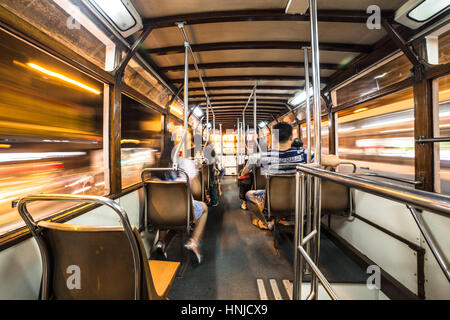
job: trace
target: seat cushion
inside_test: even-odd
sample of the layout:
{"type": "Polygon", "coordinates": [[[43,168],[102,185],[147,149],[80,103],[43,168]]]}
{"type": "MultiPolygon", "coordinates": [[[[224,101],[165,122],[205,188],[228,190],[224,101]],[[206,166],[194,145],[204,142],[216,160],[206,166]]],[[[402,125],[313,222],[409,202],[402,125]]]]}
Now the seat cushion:
{"type": "Polygon", "coordinates": [[[174,279],[179,266],[180,266],[180,262],[165,261],[159,260],[149,260],[149,265],[156,292],[157,292],[158,296],[166,298],[166,294],[172,283],[174,279]]]}

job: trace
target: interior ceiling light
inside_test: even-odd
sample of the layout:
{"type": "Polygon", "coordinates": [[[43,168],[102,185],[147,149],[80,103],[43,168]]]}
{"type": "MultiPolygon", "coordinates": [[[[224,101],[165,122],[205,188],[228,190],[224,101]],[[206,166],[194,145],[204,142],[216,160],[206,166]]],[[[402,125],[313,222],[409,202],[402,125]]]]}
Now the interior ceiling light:
{"type": "Polygon", "coordinates": [[[407,14],[412,19],[419,22],[423,22],[431,18],[447,8],[450,7],[450,4],[445,0],[425,0],[418,5],[407,14]]]}
{"type": "MultiPolygon", "coordinates": [[[[304,91],[302,91],[298,93],[290,100],[289,104],[295,107],[296,107],[306,101],[306,92],[304,91]]],[[[313,91],[311,87],[310,90],[310,98],[313,94],[313,91]]]]}
{"type": "Polygon", "coordinates": [[[193,112],[196,117],[200,119],[203,115],[203,113],[202,109],[198,106],[194,108],[193,112]]]}
{"type": "Polygon", "coordinates": [[[176,107],[172,105],[170,108],[170,111],[172,111],[182,116],[183,116],[183,112],[181,110],[176,107]]]}
{"type": "Polygon", "coordinates": [[[127,37],[132,34],[139,30],[143,27],[142,20],[139,14],[129,0],[89,0],[102,14],[107,20],[111,22],[116,29],[125,37],[127,37]]]}
{"type": "Polygon", "coordinates": [[[449,0],[409,0],[396,11],[395,16],[395,21],[404,25],[412,29],[417,29],[428,21],[446,10],[450,8],[449,0]]]}

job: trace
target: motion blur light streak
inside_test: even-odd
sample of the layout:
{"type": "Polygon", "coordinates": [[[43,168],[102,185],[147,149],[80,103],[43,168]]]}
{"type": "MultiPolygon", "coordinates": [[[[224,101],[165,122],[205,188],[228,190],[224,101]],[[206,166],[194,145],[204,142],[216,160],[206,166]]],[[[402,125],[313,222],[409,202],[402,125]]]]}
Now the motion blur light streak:
{"type": "Polygon", "coordinates": [[[46,69],[40,66],[33,63],[27,63],[28,66],[47,75],[57,78],[64,81],[75,85],[93,93],[99,95],[102,93],[97,90],[92,88],[82,83],[67,77],[63,75],[46,69]]]}
{"type": "Polygon", "coordinates": [[[9,148],[12,146],[9,144],[0,144],[0,148],[9,148]]]}
{"type": "Polygon", "coordinates": [[[362,108],[358,109],[354,111],[353,112],[353,113],[357,113],[368,110],[368,108],[362,108]]]}
{"type": "Polygon", "coordinates": [[[49,152],[45,153],[10,153],[0,154],[0,162],[21,161],[37,160],[51,158],[70,157],[77,156],[81,156],[86,154],[86,152],[49,152]]]}
{"type": "Polygon", "coordinates": [[[121,144],[130,143],[136,144],[140,144],[141,142],[140,140],[134,139],[122,139],[121,142],[121,144]]]}

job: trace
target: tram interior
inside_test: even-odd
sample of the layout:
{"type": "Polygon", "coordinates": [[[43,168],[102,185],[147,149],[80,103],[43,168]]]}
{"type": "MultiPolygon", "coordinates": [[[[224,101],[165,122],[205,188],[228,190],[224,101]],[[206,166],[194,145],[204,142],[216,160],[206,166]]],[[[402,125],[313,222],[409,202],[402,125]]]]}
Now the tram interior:
{"type": "MultiPolygon", "coordinates": [[[[450,299],[449,271],[450,239],[450,5],[448,1],[380,0],[253,0],[249,1],[195,0],[41,0],[3,0],[0,4],[0,300],[72,299],[83,298],[103,299],[166,298],[173,300],[397,300],[450,299]],[[290,209],[287,225],[276,225],[275,230],[262,230],[254,225],[249,210],[241,209],[238,177],[251,155],[261,153],[261,145],[276,150],[277,137],[273,127],[284,121],[293,127],[293,138],[300,138],[306,151],[314,153],[312,163],[299,166],[292,176],[295,207],[290,209]],[[96,246],[94,236],[109,233],[132,248],[105,250],[105,260],[89,270],[107,274],[109,270],[97,271],[104,262],[117,260],[116,275],[123,266],[123,295],[108,283],[86,293],[56,286],[72,276],[65,264],[74,265],[96,246]],[[202,263],[184,247],[195,210],[186,204],[187,224],[154,227],[149,208],[157,208],[162,216],[171,216],[192,195],[196,201],[211,202],[211,185],[219,183],[221,192],[217,205],[208,206],[208,217],[200,244],[202,263]],[[171,155],[176,169],[192,144],[202,152],[197,162],[200,190],[199,195],[186,182],[158,181],[151,188],[142,171],[159,166],[169,137],[178,148],[171,155]],[[213,145],[218,169],[224,168],[224,177],[213,177],[201,170],[207,140],[213,145]],[[187,185],[188,191],[164,192],[155,200],[148,191],[161,186],[187,185]],[[161,233],[169,229],[176,231],[163,253],[155,247],[161,233]],[[334,210],[333,198],[343,187],[349,200],[344,209],[334,210]],[[51,255],[52,269],[46,265],[45,255],[51,255]],[[137,272],[146,283],[138,288],[137,272]],[[150,260],[141,264],[136,257],[150,260]]],[[[81,289],[95,287],[95,282],[81,266],[81,289]]],[[[269,174],[254,177],[259,180],[268,198],[269,174]]],[[[99,239],[108,247],[108,237],[99,239]]]]}

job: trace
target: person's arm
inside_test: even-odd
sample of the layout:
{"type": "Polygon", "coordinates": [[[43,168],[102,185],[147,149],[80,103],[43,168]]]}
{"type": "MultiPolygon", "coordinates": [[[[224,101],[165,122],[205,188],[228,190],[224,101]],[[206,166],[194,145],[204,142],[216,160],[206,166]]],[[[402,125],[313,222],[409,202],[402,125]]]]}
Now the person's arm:
{"type": "Polygon", "coordinates": [[[248,160],[241,173],[241,176],[249,173],[255,169],[256,163],[257,163],[259,154],[252,154],[254,155],[250,155],[248,160]]]}

